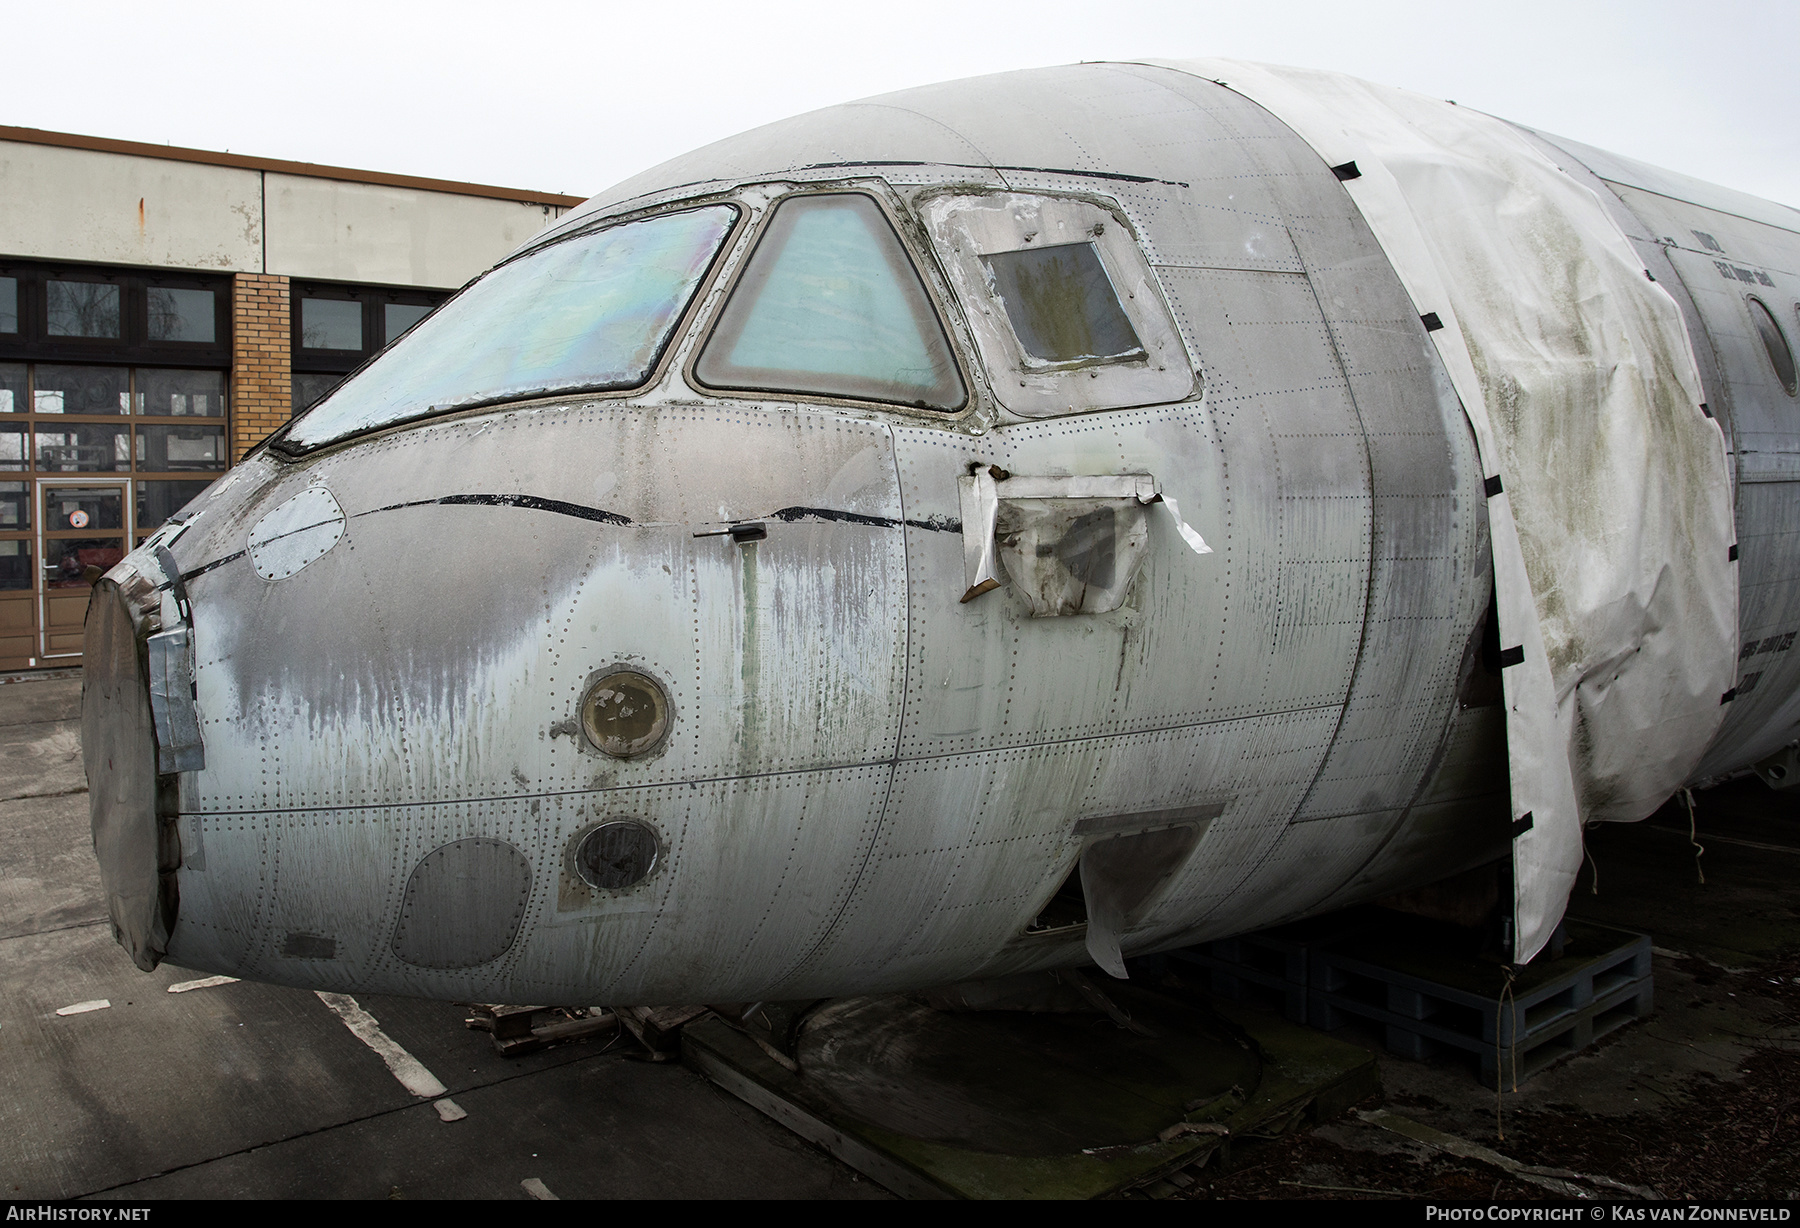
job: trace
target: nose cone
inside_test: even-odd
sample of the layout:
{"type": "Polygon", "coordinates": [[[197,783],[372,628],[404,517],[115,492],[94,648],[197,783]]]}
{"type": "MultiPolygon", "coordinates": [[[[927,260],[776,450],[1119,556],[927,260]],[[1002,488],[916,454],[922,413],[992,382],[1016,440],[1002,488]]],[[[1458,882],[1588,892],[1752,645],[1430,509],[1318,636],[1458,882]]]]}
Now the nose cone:
{"type": "Polygon", "coordinates": [[[83,757],[89,783],[92,832],[115,936],[141,970],[152,971],[165,954],[176,911],[174,865],[164,866],[163,831],[157,812],[158,779],[155,734],[146,678],[144,648],[128,587],[150,588],[140,577],[127,576],[126,586],[105,577],[95,587],[87,616],[82,716],[83,757]]]}
{"type": "Polygon", "coordinates": [[[243,474],[196,508],[165,564],[156,548],[131,557],[96,601],[90,698],[96,826],[122,941],[136,957],[280,983],[486,1001],[752,1001],[819,943],[839,916],[841,891],[867,860],[898,741],[904,682],[907,573],[900,477],[885,423],[752,408],[711,409],[598,401],[527,406],[431,423],[243,474]],[[187,763],[174,740],[183,696],[204,734],[204,763],[187,763]],[[185,629],[193,673],[176,681],[158,646],[185,629]],[[165,886],[179,859],[180,916],[165,886]],[[152,580],[139,606],[133,566],[152,580]]]}

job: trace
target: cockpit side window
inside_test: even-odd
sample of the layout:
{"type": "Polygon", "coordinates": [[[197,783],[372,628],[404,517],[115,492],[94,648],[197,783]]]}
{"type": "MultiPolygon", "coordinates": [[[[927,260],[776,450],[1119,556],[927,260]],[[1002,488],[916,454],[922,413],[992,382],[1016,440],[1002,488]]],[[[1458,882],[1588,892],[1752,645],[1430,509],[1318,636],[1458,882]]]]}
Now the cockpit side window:
{"type": "Polygon", "coordinates": [[[1756,296],[1747,296],[1752,318],[1771,364],[1786,393],[1791,397],[1797,395],[1797,376],[1795,360],[1786,338],[1769,308],[1756,296]]]}
{"type": "Polygon", "coordinates": [[[1094,366],[1145,359],[1145,349],[1126,315],[1094,245],[1088,241],[982,255],[993,296],[1000,300],[1028,362],[1049,367],[1094,366]]]}
{"type": "Polygon", "coordinates": [[[924,196],[919,207],[953,286],[962,301],[996,400],[1013,413],[1035,417],[1180,401],[1193,394],[1195,372],[1160,287],[1120,208],[1106,199],[1014,192],[953,193],[924,196]]]}
{"type": "Polygon", "coordinates": [[[962,407],[968,396],[949,343],[920,278],[879,206],[861,192],[796,196],[778,204],[693,367],[697,382],[712,388],[865,400],[947,412],[962,407]]]}

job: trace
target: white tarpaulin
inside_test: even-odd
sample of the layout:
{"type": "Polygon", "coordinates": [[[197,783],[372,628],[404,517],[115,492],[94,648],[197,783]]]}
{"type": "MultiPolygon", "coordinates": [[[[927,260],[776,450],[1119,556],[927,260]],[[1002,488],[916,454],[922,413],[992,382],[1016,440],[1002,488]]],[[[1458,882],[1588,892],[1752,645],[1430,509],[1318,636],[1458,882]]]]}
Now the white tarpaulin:
{"type": "Polygon", "coordinates": [[[1640,820],[1658,807],[1692,772],[1723,718],[1722,698],[1736,674],[1737,586],[1730,476],[1723,433],[1701,409],[1701,383],[1678,306],[1655,282],[1599,201],[1506,123],[1454,104],[1325,72],[1210,60],[1158,63],[1222,83],[1274,113],[1336,169],[1428,326],[1463,406],[1487,472],[1514,818],[1515,958],[1523,963],[1544,947],[1561,916],[1582,859],[1583,822],[1640,820]]]}

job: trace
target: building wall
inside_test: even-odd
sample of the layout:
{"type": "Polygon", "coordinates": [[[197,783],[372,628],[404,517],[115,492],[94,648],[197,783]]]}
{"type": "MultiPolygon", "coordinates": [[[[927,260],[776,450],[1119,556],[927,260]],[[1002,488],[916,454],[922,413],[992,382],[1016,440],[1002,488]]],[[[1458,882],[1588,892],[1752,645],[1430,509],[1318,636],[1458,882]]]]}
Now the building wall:
{"type": "Polygon", "coordinates": [[[110,149],[0,138],[0,257],[234,274],[231,457],[234,462],[291,415],[292,279],[453,291],[553,222],[572,206],[571,198],[466,185],[415,186],[431,182],[370,173],[378,182],[357,181],[353,172],[248,158],[184,150],[124,152],[125,143],[39,134],[110,149]]]}
{"type": "Polygon", "coordinates": [[[116,153],[0,140],[0,256],[210,271],[276,273],[290,277],[447,289],[457,288],[566,212],[565,198],[511,199],[116,153]]]}
{"type": "Polygon", "coordinates": [[[262,271],[298,278],[437,288],[457,288],[551,223],[563,210],[546,204],[464,197],[378,185],[346,183],[266,172],[264,204],[267,250],[262,271]]]}
{"type": "Polygon", "coordinates": [[[210,271],[261,271],[262,264],[261,173],[249,170],[0,140],[0,255],[59,260],[210,271]]]}
{"type": "Polygon", "coordinates": [[[287,421],[290,415],[291,359],[291,302],[289,278],[276,275],[240,272],[234,279],[232,296],[231,459],[234,464],[259,442],[287,421]]]}
{"type": "Polygon", "coordinates": [[[315,398],[446,296],[556,220],[578,200],[558,195],[0,127],[0,671],[78,664],[89,585],[126,551],[292,416],[296,393],[315,398]]]}

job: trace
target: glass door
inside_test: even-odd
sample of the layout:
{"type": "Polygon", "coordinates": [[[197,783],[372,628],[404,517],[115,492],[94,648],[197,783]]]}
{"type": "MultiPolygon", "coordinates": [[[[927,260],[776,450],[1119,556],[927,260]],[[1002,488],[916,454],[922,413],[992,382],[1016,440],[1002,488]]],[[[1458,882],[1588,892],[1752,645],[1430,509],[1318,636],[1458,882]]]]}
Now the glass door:
{"type": "Polygon", "coordinates": [[[81,655],[87,605],[95,582],[123,558],[128,548],[126,482],[39,480],[38,553],[41,569],[40,658],[49,663],[61,657],[71,663],[81,655]]]}
{"type": "MultiPolygon", "coordinates": [[[[40,647],[37,630],[34,556],[36,558],[32,511],[33,501],[30,484],[23,480],[0,480],[0,670],[24,669],[35,664],[40,647]]],[[[0,468],[4,465],[4,426],[0,426],[0,468]]]]}

